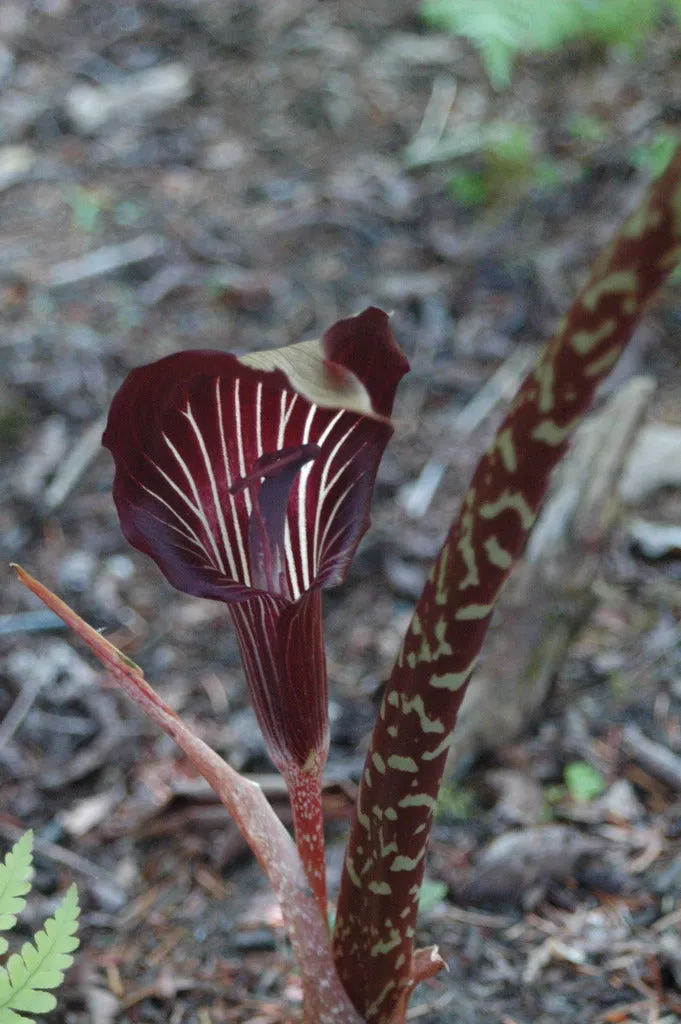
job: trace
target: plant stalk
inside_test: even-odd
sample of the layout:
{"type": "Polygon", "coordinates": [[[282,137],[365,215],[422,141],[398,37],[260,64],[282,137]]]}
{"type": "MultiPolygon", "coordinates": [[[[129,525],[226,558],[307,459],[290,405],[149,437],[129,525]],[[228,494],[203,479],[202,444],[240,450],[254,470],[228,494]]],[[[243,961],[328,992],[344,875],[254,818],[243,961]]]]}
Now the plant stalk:
{"type": "Polygon", "coordinates": [[[288,788],[292,811],[296,846],[309,882],[324,920],[327,920],[327,901],[322,786],[323,763],[315,763],[309,770],[295,766],[286,766],[283,774],[288,788]]]}
{"type": "Polygon", "coordinates": [[[458,710],[477,660],[499,594],[524,547],[555,467],[565,453],[570,437],[590,407],[595,390],[615,364],[654,294],[681,258],[681,146],[669,166],[597,262],[588,281],[521,388],[487,452],[483,456],[418,603],[386,689],[366,760],[343,872],[334,939],[338,972],[357,1010],[372,1024],[389,1024],[410,983],[418,901],[424,870],[426,848],[458,710]]]}

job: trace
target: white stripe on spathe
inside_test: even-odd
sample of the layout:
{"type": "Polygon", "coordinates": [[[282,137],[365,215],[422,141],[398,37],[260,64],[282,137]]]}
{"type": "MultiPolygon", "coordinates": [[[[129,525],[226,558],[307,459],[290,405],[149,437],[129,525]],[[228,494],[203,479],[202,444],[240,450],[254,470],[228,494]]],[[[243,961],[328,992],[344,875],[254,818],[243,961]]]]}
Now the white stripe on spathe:
{"type": "Polygon", "coordinates": [[[215,542],[212,532],[209,527],[194,481],[186,465],[166,434],[162,433],[163,438],[186,474],[196,500],[196,506],[178,484],[156,463],[149,458],[149,461],[166,481],[185,502],[198,518],[201,523],[213,549],[214,563],[224,573],[224,566],[219,552],[215,546],[215,542]]]}
{"type": "MultiPolygon", "coordinates": [[[[241,578],[247,586],[251,586],[250,569],[246,552],[246,548],[238,517],[236,500],[230,489],[233,482],[230,469],[228,452],[224,428],[222,399],[220,378],[216,377],[215,397],[218,416],[218,422],[221,444],[222,456],[224,465],[231,511],[232,525],[234,530],[242,568],[241,578]]],[[[240,574],[236,573],[236,579],[240,574]]]]}
{"type": "Polygon", "coordinates": [[[263,387],[262,382],[258,382],[256,389],[256,410],[255,414],[256,422],[256,454],[258,458],[263,454],[262,429],[262,395],[263,387]]]}
{"type": "MultiPolygon", "coordinates": [[[[306,519],[306,494],[308,478],[314,462],[310,461],[301,470],[299,476],[298,503],[298,536],[300,548],[301,580],[303,590],[308,590],[311,585],[309,560],[308,555],[308,537],[307,533],[308,525],[306,519]]],[[[315,415],[318,409],[317,405],[311,404],[303,431],[302,444],[309,443],[310,434],[315,415]]]]}
{"type": "MultiPolygon", "coordinates": [[[[320,544],[319,531],[323,505],[329,492],[340,474],[337,473],[331,484],[327,483],[329,472],[334,459],[339,450],[358,424],[356,420],[335,445],[329,456],[324,461],[324,466],[320,482],[320,490],[315,515],[313,546],[315,561],[315,575],[319,571],[321,556],[324,546],[324,538],[320,544]]],[[[352,457],[343,466],[342,471],[352,461],[352,457]]],[[[333,422],[335,423],[341,416],[337,416],[333,422]]]]}
{"type": "MultiPolygon", "coordinates": [[[[235,431],[235,439],[237,450],[239,471],[241,479],[247,475],[245,463],[245,455],[241,413],[240,383],[240,379],[236,378],[234,382],[235,431]]],[[[243,493],[246,508],[249,516],[251,515],[252,507],[251,498],[248,489],[245,489],[243,493]]]]}
{"type": "Polygon", "coordinates": [[[364,473],[357,477],[353,478],[345,490],[337,500],[332,511],[327,520],[322,539],[321,546],[322,550],[331,548],[338,536],[340,536],[343,530],[342,526],[336,531],[331,540],[327,541],[328,533],[334,522],[338,510],[342,503],[364,473]]]}
{"type": "Polygon", "coordinates": [[[237,580],[237,572],[231,544],[228,535],[221,502],[219,498],[216,480],[211,460],[207,450],[204,438],[192,412],[190,403],[188,401],[186,409],[183,413],[191,426],[200,448],[209,482],[215,511],[220,531],[223,547],[227,557],[229,568],[233,578],[237,580]]]}
{"type": "MultiPolygon", "coordinates": [[[[208,563],[212,564],[210,556],[208,551],[192,527],[183,519],[172,505],[151,489],[137,480],[140,487],[154,499],[170,511],[185,528],[186,532],[176,527],[157,516],[154,517],[169,528],[174,529],[191,542],[196,544],[203,553],[208,563]]],[[[148,460],[158,471],[158,467],[149,459],[148,460]]]]}

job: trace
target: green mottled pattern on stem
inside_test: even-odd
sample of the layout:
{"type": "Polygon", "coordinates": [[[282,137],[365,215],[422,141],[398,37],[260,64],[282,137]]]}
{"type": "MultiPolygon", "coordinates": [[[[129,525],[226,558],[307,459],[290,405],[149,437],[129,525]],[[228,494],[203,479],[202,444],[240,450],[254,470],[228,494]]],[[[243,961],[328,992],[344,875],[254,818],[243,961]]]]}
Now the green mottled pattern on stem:
{"type": "Polygon", "coordinates": [[[564,454],[570,436],[587,411],[597,386],[613,367],[652,296],[681,257],[681,150],[596,264],[588,282],[526,380],[478,468],[420,599],[385,694],[366,761],[343,874],[335,936],[335,955],[341,979],[360,1014],[372,1023],[386,1024],[402,1018],[412,965],[414,931],[428,836],[457,713],[502,588],[527,539],[554,468],[564,454]]]}

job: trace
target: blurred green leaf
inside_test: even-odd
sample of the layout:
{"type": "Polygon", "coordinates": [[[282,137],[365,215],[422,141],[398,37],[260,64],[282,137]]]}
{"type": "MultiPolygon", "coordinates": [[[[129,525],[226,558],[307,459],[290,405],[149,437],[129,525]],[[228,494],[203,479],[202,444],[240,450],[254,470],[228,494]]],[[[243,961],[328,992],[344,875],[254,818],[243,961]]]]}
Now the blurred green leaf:
{"type": "Polygon", "coordinates": [[[564,184],[567,176],[565,168],[561,162],[550,157],[540,158],[535,167],[533,174],[533,185],[546,191],[550,191],[564,184]]]}
{"type": "Polygon", "coordinates": [[[146,216],[146,208],[142,203],[130,200],[123,200],[116,205],[113,212],[113,219],[116,224],[121,227],[131,227],[139,223],[146,216]]]}
{"type": "Polygon", "coordinates": [[[587,0],[579,0],[583,19],[580,33],[584,38],[609,44],[620,44],[635,50],[640,48],[645,38],[666,5],[666,0],[600,0],[594,3],[587,0]]]}
{"type": "Polygon", "coordinates": [[[486,145],[485,149],[488,156],[503,163],[523,167],[529,164],[533,156],[534,148],[534,131],[530,126],[515,122],[498,122],[486,145]]]}
{"type": "Polygon", "coordinates": [[[472,208],[484,205],[488,197],[488,192],[485,182],[481,173],[472,171],[460,170],[451,175],[447,183],[446,189],[449,196],[463,207],[472,208]]]}
{"type": "Polygon", "coordinates": [[[425,913],[433,909],[438,905],[446,898],[448,891],[448,885],[444,882],[424,877],[420,892],[418,908],[420,914],[425,913]]]}
{"type": "Polygon", "coordinates": [[[498,89],[508,86],[514,61],[518,54],[555,51],[571,39],[581,39],[610,44],[623,45],[633,50],[638,49],[660,15],[669,7],[681,21],[681,0],[425,0],[421,8],[422,17],[430,27],[465,37],[478,50],[492,85],[498,89]]]}
{"type": "Polygon", "coordinates": [[[71,217],[74,228],[89,234],[97,230],[103,206],[102,195],[96,190],[87,188],[77,185],[68,185],[63,188],[64,197],[71,210],[71,217]]]}
{"type": "Polygon", "coordinates": [[[442,816],[462,820],[467,820],[474,816],[476,806],[474,797],[469,791],[458,788],[453,785],[442,785],[437,800],[436,817],[442,816]]]}
{"type": "Polygon", "coordinates": [[[656,133],[649,142],[641,144],[633,150],[632,157],[636,166],[645,171],[654,177],[660,176],[666,168],[679,142],[680,137],[677,133],[662,130],[656,133]]]}
{"type": "Polygon", "coordinates": [[[21,440],[24,435],[29,423],[29,412],[25,403],[17,396],[3,401],[0,405],[0,445],[8,445],[15,444],[21,440]]]}
{"type": "Polygon", "coordinates": [[[550,807],[563,801],[567,795],[567,788],[563,785],[549,785],[544,788],[544,799],[547,805],[550,807]]]}
{"type": "Polygon", "coordinates": [[[588,803],[603,793],[605,785],[602,775],[588,763],[584,761],[578,761],[567,765],[564,770],[564,780],[569,794],[576,802],[588,803]]]}
{"type": "Polygon", "coordinates": [[[573,138],[586,142],[597,143],[603,143],[607,138],[609,133],[608,126],[602,119],[585,114],[578,114],[568,120],[567,129],[573,138]]]}

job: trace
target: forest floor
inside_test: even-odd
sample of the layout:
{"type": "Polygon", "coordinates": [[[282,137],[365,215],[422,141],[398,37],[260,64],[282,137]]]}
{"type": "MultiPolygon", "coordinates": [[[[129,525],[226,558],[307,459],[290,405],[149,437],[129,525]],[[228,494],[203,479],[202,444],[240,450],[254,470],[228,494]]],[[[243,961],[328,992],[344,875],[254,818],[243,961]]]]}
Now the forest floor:
{"type": "MultiPolygon", "coordinates": [[[[325,597],[333,732],[328,795],[330,884],[338,885],[345,832],[382,681],[388,675],[414,602],[477,459],[510,399],[505,393],[471,430],[457,417],[495,372],[546,340],[597,253],[641,194],[666,135],[681,122],[681,32],[669,26],[652,35],[635,56],[581,46],[519,62],[508,91],[494,92],[475,53],[463,41],[427,30],[407,0],[253,3],[240,0],[0,0],[0,549],[4,565],[19,561],[142,665],[152,685],[236,768],[259,776],[286,820],[287,811],[248,704],[234,636],[223,607],[173,592],[152,564],[125,545],[111,500],[112,465],[98,443],[110,400],[129,368],[186,347],[243,352],[317,336],[335,320],[375,303],[393,312],[393,327],[412,364],[396,409],[397,431],[379,472],[371,529],[344,586],[325,597]],[[409,491],[434,451],[448,472],[416,510],[409,491]],[[414,165],[416,155],[436,151],[443,138],[466,143],[468,155],[414,165]],[[480,140],[499,123],[507,144],[491,148],[480,140]]],[[[651,494],[617,524],[594,583],[592,611],[559,671],[546,707],[516,740],[470,759],[447,789],[433,835],[418,942],[437,942],[450,969],[417,990],[409,1019],[429,1024],[583,1024],[681,1021],[681,553],[677,539],[664,558],[645,557],[629,531],[633,516],[671,525],[681,522],[681,489],[669,487],[651,494]]],[[[300,988],[275,903],[224,812],[171,743],[109,685],[89,658],[3,567],[0,618],[0,837],[2,850],[28,826],[36,833],[37,887],[25,925],[35,927],[70,881],[77,881],[83,909],[81,949],[52,1019],[75,1024],[271,1024],[299,1019],[300,988]]],[[[617,380],[645,372],[657,380],[649,421],[681,428],[681,310],[678,285],[665,289],[629,348],[617,380]]]]}

